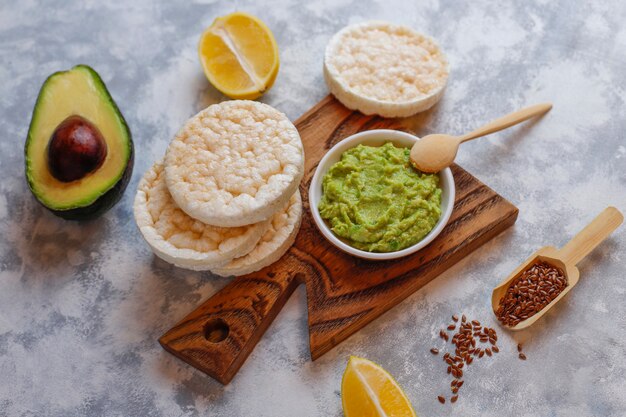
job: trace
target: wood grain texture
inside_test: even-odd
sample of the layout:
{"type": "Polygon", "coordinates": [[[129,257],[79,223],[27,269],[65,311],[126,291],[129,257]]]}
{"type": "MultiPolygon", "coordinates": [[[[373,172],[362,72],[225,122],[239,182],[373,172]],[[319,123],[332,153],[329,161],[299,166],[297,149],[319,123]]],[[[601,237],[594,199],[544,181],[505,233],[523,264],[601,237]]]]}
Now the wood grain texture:
{"type": "Polygon", "coordinates": [[[515,222],[518,210],[510,203],[458,166],[452,166],[456,187],[456,196],[453,214],[444,230],[429,246],[408,257],[391,261],[368,261],[345,254],[326,241],[313,223],[308,204],[308,188],[316,166],[327,150],[340,140],[359,131],[381,128],[393,128],[405,130],[401,121],[365,115],[348,110],[329,95],[295,122],[304,143],[306,159],[305,175],[301,188],[305,215],[295,244],[280,261],[260,271],[235,279],[161,337],[160,342],[166,350],[225,384],[230,381],[299,283],[306,284],[311,356],[316,359],[433,279],[468,254],[515,222]],[[207,323],[214,323],[218,319],[229,332],[218,342],[207,340],[207,323]]]}

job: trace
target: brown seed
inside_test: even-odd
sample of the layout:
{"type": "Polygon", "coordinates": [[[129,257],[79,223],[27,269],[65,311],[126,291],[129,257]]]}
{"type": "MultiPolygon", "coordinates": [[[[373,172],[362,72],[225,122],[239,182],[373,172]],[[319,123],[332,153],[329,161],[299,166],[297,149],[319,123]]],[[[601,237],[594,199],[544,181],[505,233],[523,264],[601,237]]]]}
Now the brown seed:
{"type": "Polygon", "coordinates": [[[461,381],[457,383],[457,388],[460,388],[464,383],[464,382],[462,379],[461,381]]]}
{"type": "Polygon", "coordinates": [[[440,403],[443,404],[445,403],[445,398],[443,396],[439,396],[437,397],[440,403]]]}
{"type": "Polygon", "coordinates": [[[448,366],[447,369],[447,373],[450,374],[451,372],[451,366],[448,366]]]}
{"type": "Polygon", "coordinates": [[[508,287],[504,296],[499,300],[499,304],[496,313],[497,317],[504,325],[511,326],[515,326],[521,321],[527,319],[535,314],[542,309],[559,295],[568,284],[567,279],[564,275],[562,270],[542,261],[536,263],[516,277],[508,287]]]}
{"type": "Polygon", "coordinates": [[[492,354],[491,349],[487,348],[485,351],[485,352],[488,356],[492,356],[492,354]]]}
{"type": "Polygon", "coordinates": [[[455,395],[451,397],[451,400],[450,398],[451,403],[455,403],[457,401],[458,397],[458,395],[455,395]]]}
{"type": "Polygon", "coordinates": [[[522,352],[522,344],[520,343],[518,343],[517,348],[518,352],[522,352]]]}
{"type": "Polygon", "coordinates": [[[452,315],[452,319],[454,322],[458,322],[458,316],[454,315],[452,315]]]}
{"type": "Polygon", "coordinates": [[[472,320],[471,323],[476,327],[477,327],[481,326],[480,322],[476,320],[472,320]]]}
{"type": "Polygon", "coordinates": [[[452,389],[452,393],[455,394],[458,392],[458,386],[452,389]]]}
{"type": "Polygon", "coordinates": [[[456,326],[453,324],[452,324],[448,326],[447,329],[448,330],[455,330],[456,326]]]}
{"type": "Polygon", "coordinates": [[[492,347],[492,351],[496,353],[500,352],[499,351],[499,349],[497,345],[495,345],[492,347]]]}
{"type": "Polygon", "coordinates": [[[519,353],[519,359],[524,360],[528,359],[527,358],[525,354],[523,353],[519,353]]]}
{"type": "Polygon", "coordinates": [[[462,322],[466,322],[466,317],[463,313],[462,318],[462,322]]]}
{"type": "Polygon", "coordinates": [[[437,355],[439,352],[440,351],[436,348],[431,348],[430,351],[432,354],[437,355]]]}
{"type": "Polygon", "coordinates": [[[479,352],[478,357],[481,358],[484,356],[485,351],[481,349],[479,352]]]}
{"type": "Polygon", "coordinates": [[[466,361],[467,365],[469,365],[473,362],[473,358],[471,357],[469,357],[466,361]]]}

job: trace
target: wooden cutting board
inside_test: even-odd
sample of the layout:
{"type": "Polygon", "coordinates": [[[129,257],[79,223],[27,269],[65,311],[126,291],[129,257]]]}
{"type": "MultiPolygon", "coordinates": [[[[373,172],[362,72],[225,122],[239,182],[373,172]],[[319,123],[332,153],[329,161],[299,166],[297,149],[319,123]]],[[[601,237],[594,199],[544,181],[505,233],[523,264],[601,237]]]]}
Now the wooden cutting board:
{"type": "Polygon", "coordinates": [[[330,244],[317,229],[311,217],[308,202],[308,188],[317,164],[328,149],[342,139],[359,131],[381,128],[407,130],[401,121],[365,115],[347,109],[331,96],[327,96],[295,122],[304,144],[306,159],[305,174],[301,187],[304,206],[304,215],[301,228],[294,245],[278,262],[258,272],[236,278],[168,331],[158,340],[166,350],[224,384],[231,380],[298,285],[306,284],[311,358],[316,359],[436,277],[471,252],[516,222],[518,211],[516,207],[458,166],[452,167],[456,188],[455,207],[448,224],[437,238],[427,247],[410,256],[394,261],[368,261],[345,254],[330,244]]]}

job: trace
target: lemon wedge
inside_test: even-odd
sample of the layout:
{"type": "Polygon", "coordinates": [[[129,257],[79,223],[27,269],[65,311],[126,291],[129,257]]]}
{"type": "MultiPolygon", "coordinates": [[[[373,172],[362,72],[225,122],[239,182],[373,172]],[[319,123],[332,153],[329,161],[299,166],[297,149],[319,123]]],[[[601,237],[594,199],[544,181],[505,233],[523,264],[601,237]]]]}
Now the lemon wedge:
{"type": "Polygon", "coordinates": [[[237,12],[216,18],[210,27],[205,30],[200,39],[198,47],[198,53],[206,76],[212,85],[228,97],[235,99],[254,99],[260,96],[272,86],[278,73],[279,65],[278,47],[271,31],[260,19],[247,13],[237,12]]]}
{"type": "Polygon", "coordinates": [[[341,390],[343,410],[345,417],[417,417],[407,397],[400,387],[390,374],[377,364],[366,359],[351,356],[343,376],[341,390]]]}

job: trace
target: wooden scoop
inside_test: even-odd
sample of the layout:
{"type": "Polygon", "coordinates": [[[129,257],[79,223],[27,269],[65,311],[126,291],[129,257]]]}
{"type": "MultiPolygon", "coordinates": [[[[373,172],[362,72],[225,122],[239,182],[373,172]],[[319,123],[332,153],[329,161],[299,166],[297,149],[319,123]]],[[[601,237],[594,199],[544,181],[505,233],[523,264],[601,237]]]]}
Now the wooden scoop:
{"type": "Polygon", "coordinates": [[[436,173],[449,166],[453,163],[459,147],[461,143],[493,133],[523,122],[535,116],[544,114],[552,108],[552,103],[542,103],[515,112],[502,117],[472,132],[462,136],[455,136],[443,134],[434,134],[428,135],[420,139],[412,148],[410,153],[410,157],[416,168],[423,172],[430,173],[436,173]]]}
{"type": "Polygon", "coordinates": [[[521,265],[506,279],[493,290],[492,297],[492,307],[495,315],[499,305],[499,301],[505,294],[513,280],[535,263],[542,261],[561,269],[567,279],[568,284],[559,295],[546,306],[532,316],[512,327],[505,326],[512,330],[520,330],[528,327],[537,321],[579,282],[579,272],[576,265],[613,232],[623,221],[623,214],[614,207],[608,207],[562,248],[560,250],[553,247],[543,247],[536,252],[521,265]]]}

